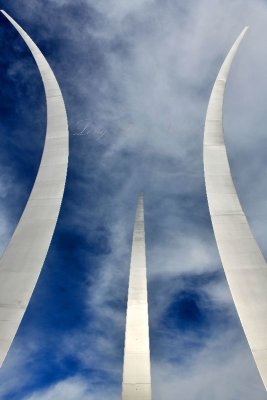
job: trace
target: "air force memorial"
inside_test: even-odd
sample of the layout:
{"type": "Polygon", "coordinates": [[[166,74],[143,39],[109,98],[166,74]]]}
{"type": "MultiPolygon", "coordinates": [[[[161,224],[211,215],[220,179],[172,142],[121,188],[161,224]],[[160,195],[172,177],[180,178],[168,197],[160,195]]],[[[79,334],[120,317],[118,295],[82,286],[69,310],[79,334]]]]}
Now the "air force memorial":
{"type": "MultiPolygon", "coordinates": [[[[0,366],[3,363],[14,338],[29,302],[47,254],[55,228],[63,197],[68,164],[68,151],[69,134],[67,117],[63,98],[57,81],[48,63],[36,45],[26,33],[6,12],[2,12],[27,44],[37,64],[44,85],[47,109],[47,128],[42,158],[33,188],[23,213],[12,237],[0,261],[0,366]]],[[[267,389],[267,269],[266,262],[253,236],[242,208],[232,178],[224,141],[223,122],[223,104],[225,88],[231,65],[240,44],[246,32],[246,27],[232,47],[219,72],[210,97],[206,118],[204,137],[204,172],[208,204],[215,237],[222,263],[232,296],[245,334],[263,383],[267,389]]],[[[144,217],[144,200],[141,194],[138,201],[133,235],[126,318],[125,339],[122,385],[122,400],[152,400],[147,289],[145,232],[144,217]]]]}

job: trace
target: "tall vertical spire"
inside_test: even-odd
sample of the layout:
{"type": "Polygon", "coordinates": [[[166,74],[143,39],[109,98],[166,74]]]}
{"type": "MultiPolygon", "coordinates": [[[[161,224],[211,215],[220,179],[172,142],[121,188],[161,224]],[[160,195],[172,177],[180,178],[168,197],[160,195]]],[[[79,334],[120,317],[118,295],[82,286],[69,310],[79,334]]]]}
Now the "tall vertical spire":
{"type": "Polygon", "coordinates": [[[37,176],[26,206],[14,233],[0,261],[0,367],[4,360],[13,340],[29,302],[47,254],[54,231],[61,205],[65,185],[68,162],[68,141],[69,137],[67,117],[63,98],[57,81],[48,63],[36,45],[27,34],[6,12],[2,12],[16,29],[29,48],[35,60],[43,81],[47,106],[47,128],[42,158],[37,176]]]}
{"type": "Polygon", "coordinates": [[[133,237],[130,270],[126,324],[124,358],[123,377],[122,400],[151,400],[151,384],[150,361],[149,333],[148,314],[147,289],[146,264],[145,243],[144,213],[143,196],[141,195],[138,201],[133,237]]]}
{"type": "Polygon", "coordinates": [[[246,31],[245,28],[229,52],[220,70],[212,91],[207,112],[204,137],[204,163],[205,179],[209,208],[215,236],[223,266],[232,296],[246,336],[260,374],[266,389],[267,389],[267,269],[266,262],[254,238],[245,215],[242,209],[232,178],[224,141],[223,122],[223,104],[225,87],[232,62],[246,31]]]}

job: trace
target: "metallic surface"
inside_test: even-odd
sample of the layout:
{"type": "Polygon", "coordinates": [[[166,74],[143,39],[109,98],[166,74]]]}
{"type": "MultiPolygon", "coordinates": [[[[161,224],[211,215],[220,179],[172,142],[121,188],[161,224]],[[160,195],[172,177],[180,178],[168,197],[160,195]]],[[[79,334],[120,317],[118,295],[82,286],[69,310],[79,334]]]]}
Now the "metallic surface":
{"type": "Polygon", "coordinates": [[[223,103],[225,86],[232,61],[247,29],[246,27],[238,38],[224,61],[213,88],[208,107],[206,118],[204,140],[204,165],[206,188],[210,213],[215,236],[221,259],[236,308],[247,339],[265,387],[267,389],[267,268],[265,260],[252,234],[238,198],[232,178],[224,142],[223,121],[223,103]]]}
{"type": "Polygon", "coordinates": [[[0,261],[0,366],[4,360],[25,312],[47,254],[59,213],[64,190],[68,161],[68,123],[64,103],[61,92],[55,77],[49,65],[40,51],[34,43],[19,25],[6,13],[2,11],[19,33],[28,46],[36,62],[44,84],[47,106],[47,129],[44,149],[38,173],[31,193],[24,211],[13,235],[0,261]]]}
{"type": "Polygon", "coordinates": [[[144,219],[143,198],[139,197],[133,237],[129,284],[126,323],[124,358],[123,377],[122,400],[151,400],[151,385],[150,362],[149,334],[148,315],[147,290],[146,265],[144,219]]]}

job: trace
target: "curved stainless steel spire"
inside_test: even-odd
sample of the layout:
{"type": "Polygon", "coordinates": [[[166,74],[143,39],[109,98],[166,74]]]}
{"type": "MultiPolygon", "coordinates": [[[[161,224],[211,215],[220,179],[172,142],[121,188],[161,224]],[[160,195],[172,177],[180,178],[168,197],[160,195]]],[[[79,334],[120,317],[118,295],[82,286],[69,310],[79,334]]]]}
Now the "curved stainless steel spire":
{"type": "Polygon", "coordinates": [[[208,107],[206,118],[204,140],[204,165],[206,188],[210,213],[215,236],[223,266],[235,305],[251,350],[266,389],[267,387],[267,268],[265,260],[252,234],[238,198],[231,174],[224,141],[223,124],[223,103],[225,86],[232,61],[247,29],[246,27],[238,38],[224,61],[213,88],[208,107]]]}
{"type": "Polygon", "coordinates": [[[133,237],[130,273],[128,295],[125,340],[123,375],[122,400],[151,400],[151,386],[150,363],[149,329],[148,318],[147,288],[146,267],[145,238],[143,197],[141,195],[138,202],[133,237]]]}
{"type": "Polygon", "coordinates": [[[44,84],[47,106],[47,130],[43,153],[37,177],[22,216],[10,241],[0,261],[0,365],[2,365],[11,344],[21,321],[33,291],[48,251],[59,213],[64,190],[68,161],[68,123],[64,103],[61,92],[55,77],[48,63],[36,45],[24,31],[6,12],[2,11],[19,33],[28,46],[36,62],[44,84]]]}

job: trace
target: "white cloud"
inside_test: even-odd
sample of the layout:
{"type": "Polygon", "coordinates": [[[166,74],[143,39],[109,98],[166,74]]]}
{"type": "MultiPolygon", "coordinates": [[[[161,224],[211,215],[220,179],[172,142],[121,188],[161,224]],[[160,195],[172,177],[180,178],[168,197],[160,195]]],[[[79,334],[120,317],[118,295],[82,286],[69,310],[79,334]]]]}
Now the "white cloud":
{"type": "Polygon", "coordinates": [[[46,390],[42,391],[38,391],[37,393],[25,398],[24,400],[87,400],[101,400],[105,398],[112,400],[119,397],[114,395],[115,393],[105,388],[96,391],[94,388],[90,388],[86,381],[78,377],[74,377],[60,382],[46,390]]]}
{"type": "MultiPolygon", "coordinates": [[[[253,227],[266,252],[266,189],[264,169],[266,156],[265,151],[267,88],[266,74],[267,50],[261,39],[266,37],[267,6],[262,0],[195,1],[110,1],[88,2],[103,18],[100,25],[88,27],[82,45],[86,46],[88,39],[97,38],[103,46],[106,70],[98,83],[102,89],[88,99],[88,108],[93,110],[98,125],[116,132],[114,142],[99,162],[103,164],[103,171],[111,170],[116,174],[122,173],[119,166],[115,167],[122,149],[133,149],[144,156],[145,173],[135,165],[136,171],[131,171],[123,187],[119,187],[115,201],[100,200],[98,207],[106,205],[111,253],[104,256],[100,267],[90,279],[90,287],[85,301],[94,318],[84,332],[66,334],[61,355],[69,354],[78,358],[86,366],[94,365],[118,381],[121,375],[122,361],[122,349],[118,347],[123,337],[125,308],[113,304],[125,301],[132,221],[127,200],[137,186],[138,173],[146,188],[147,223],[156,229],[147,229],[149,279],[160,283],[163,276],[166,284],[154,317],[159,319],[172,300],[175,281],[185,274],[192,276],[218,270],[219,260],[209,221],[203,181],[202,148],[204,118],[211,88],[223,58],[239,33],[245,25],[250,25],[250,30],[241,47],[231,73],[225,101],[225,123],[227,144],[242,202],[251,217],[253,227]],[[259,216],[254,217],[255,208],[259,216]]],[[[182,398],[188,400],[211,398],[215,400],[264,399],[265,394],[233,307],[226,283],[222,280],[211,283],[204,289],[218,309],[234,313],[227,332],[217,332],[218,338],[207,336],[203,339],[203,349],[190,356],[190,363],[167,362],[169,354],[174,353],[179,358],[177,340],[181,339],[177,334],[167,338],[166,352],[161,361],[156,358],[152,347],[153,387],[155,400],[182,398]]],[[[72,399],[89,400],[112,398],[107,387],[100,392],[80,378],[74,378],[59,383],[45,391],[34,394],[26,400],[72,399]]],[[[87,175],[90,166],[85,147],[81,164],[87,175]]],[[[84,210],[80,209],[76,223],[83,223],[84,210]]],[[[78,91],[89,91],[82,81],[78,91]]],[[[94,222],[93,210],[87,212],[94,222]]],[[[149,293],[152,300],[155,293],[149,293]]]]}
{"type": "Polygon", "coordinates": [[[93,0],[88,0],[88,3],[98,10],[103,13],[110,18],[114,19],[116,22],[121,21],[132,14],[141,13],[147,9],[145,7],[156,3],[154,0],[141,0],[131,1],[127,0],[123,1],[113,0],[100,0],[96,3],[91,1],[93,0]]]}
{"type": "Polygon", "coordinates": [[[255,398],[258,400],[264,400],[266,397],[266,393],[254,366],[252,359],[244,345],[233,347],[231,342],[225,344],[229,348],[218,347],[218,343],[224,342],[223,336],[216,341],[210,341],[207,346],[202,352],[198,354],[194,362],[186,368],[174,366],[166,363],[158,362],[154,364],[153,389],[154,389],[153,396],[154,400],[176,400],[180,397],[185,400],[203,400],[211,398],[215,400],[233,400],[237,398],[248,399],[255,398]]]}

